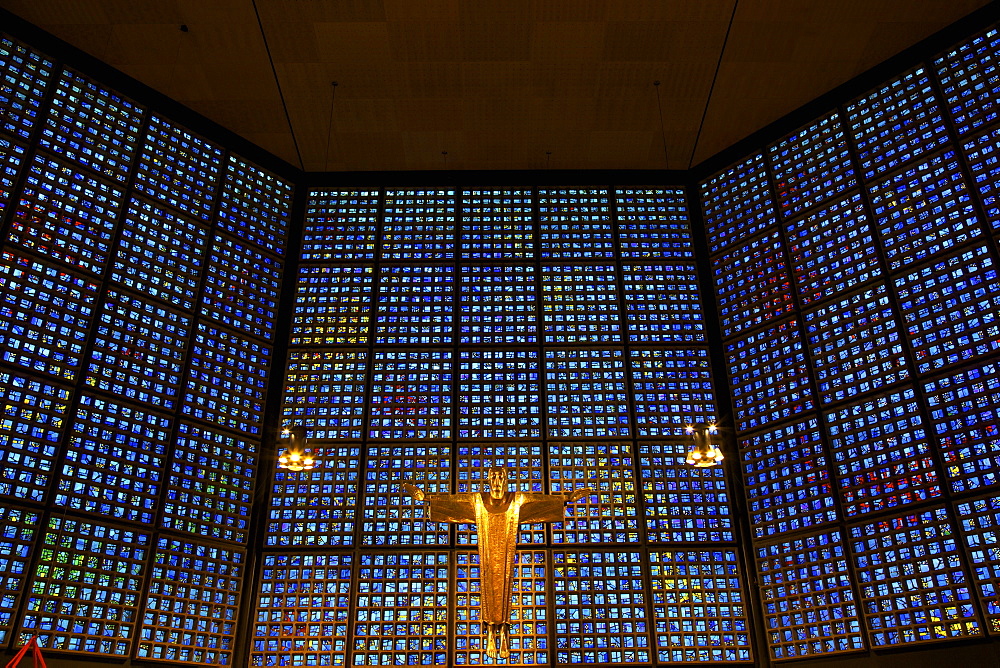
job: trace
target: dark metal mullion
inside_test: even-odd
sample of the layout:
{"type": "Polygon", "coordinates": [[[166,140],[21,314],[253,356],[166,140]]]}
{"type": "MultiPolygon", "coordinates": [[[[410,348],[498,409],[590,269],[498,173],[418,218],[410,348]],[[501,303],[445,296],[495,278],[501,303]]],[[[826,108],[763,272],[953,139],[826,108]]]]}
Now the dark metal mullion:
{"type": "Polygon", "coordinates": [[[749,610],[747,617],[749,627],[748,636],[752,653],[757,663],[765,668],[772,665],[766,633],[766,620],[761,599],[757,568],[752,540],[753,533],[747,506],[747,493],[742,474],[743,463],[737,436],[736,412],[731,393],[732,380],[724,349],[721,316],[717,301],[712,270],[712,260],[709,254],[708,231],[703,218],[696,183],[685,187],[694,264],[705,326],[704,330],[711,368],[712,388],[718,415],[728,408],[733,428],[720,431],[731,456],[728,463],[722,463],[727,489],[732,490],[730,508],[734,514],[733,529],[736,542],[735,551],[744,574],[743,594],[747,599],[749,610]],[[715,369],[721,369],[722,373],[717,374],[715,369]]]}
{"type": "MultiPolygon", "coordinates": [[[[461,282],[461,232],[464,219],[462,208],[464,191],[461,187],[454,187],[454,217],[451,248],[453,256],[451,260],[452,274],[451,291],[451,343],[450,347],[451,363],[450,430],[450,464],[449,487],[452,493],[458,493],[459,435],[459,414],[460,352],[459,345],[461,334],[461,306],[460,302],[461,282]]],[[[447,526],[447,543],[449,567],[448,598],[448,612],[446,622],[449,640],[452,645],[447,652],[450,658],[457,649],[457,621],[458,543],[457,539],[458,525],[450,522],[447,526]]],[[[468,560],[471,568],[471,552],[468,560]]]]}

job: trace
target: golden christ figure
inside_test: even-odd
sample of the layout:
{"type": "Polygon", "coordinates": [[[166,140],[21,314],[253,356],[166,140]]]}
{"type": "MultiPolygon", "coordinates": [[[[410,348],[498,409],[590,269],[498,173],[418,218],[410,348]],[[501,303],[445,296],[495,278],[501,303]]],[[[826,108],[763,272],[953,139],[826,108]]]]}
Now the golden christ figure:
{"type": "Polygon", "coordinates": [[[486,637],[486,654],[494,658],[508,658],[510,654],[508,640],[510,622],[514,567],[519,525],[523,523],[560,522],[565,519],[565,505],[595,493],[591,488],[585,488],[566,493],[542,494],[508,490],[508,473],[505,467],[491,467],[488,472],[488,492],[452,494],[442,493],[428,493],[409,483],[402,483],[403,488],[414,500],[428,503],[428,518],[433,521],[455,523],[474,523],[477,529],[480,576],[481,623],[486,637]]]}

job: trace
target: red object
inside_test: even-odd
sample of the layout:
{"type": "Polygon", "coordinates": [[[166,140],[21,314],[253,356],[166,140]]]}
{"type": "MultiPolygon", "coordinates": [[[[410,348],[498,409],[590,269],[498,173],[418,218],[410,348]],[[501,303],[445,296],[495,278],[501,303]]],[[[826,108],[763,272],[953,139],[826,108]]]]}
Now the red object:
{"type": "Polygon", "coordinates": [[[6,664],[6,668],[17,668],[21,660],[30,649],[33,657],[34,668],[47,668],[40,648],[38,645],[36,637],[32,637],[25,645],[21,647],[17,654],[6,664]]]}

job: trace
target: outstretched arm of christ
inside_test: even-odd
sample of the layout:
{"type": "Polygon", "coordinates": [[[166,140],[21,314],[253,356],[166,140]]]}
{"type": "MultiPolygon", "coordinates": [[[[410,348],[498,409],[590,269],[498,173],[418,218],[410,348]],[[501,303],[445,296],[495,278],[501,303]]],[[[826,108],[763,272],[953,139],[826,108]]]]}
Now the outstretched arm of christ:
{"type": "Polygon", "coordinates": [[[566,504],[577,501],[588,496],[598,494],[597,490],[589,488],[582,488],[567,492],[548,494],[541,494],[535,493],[525,494],[525,501],[521,507],[519,521],[521,523],[554,522],[561,522],[565,520],[565,508],[566,504]]]}
{"type": "Polygon", "coordinates": [[[411,483],[401,483],[402,489],[415,500],[427,504],[427,519],[439,522],[462,523],[475,523],[476,519],[473,494],[469,493],[458,494],[438,493],[428,493],[411,483]]]}

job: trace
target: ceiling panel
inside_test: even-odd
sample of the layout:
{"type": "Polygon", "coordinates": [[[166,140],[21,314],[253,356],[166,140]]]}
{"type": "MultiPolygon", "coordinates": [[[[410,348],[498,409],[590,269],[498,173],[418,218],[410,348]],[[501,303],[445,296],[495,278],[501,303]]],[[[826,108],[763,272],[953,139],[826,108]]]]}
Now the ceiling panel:
{"type": "Polygon", "coordinates": [[[988,0],[839,0],[835,3],[795,0],[439,0],[0,0],[0,5],[307,170],[615,168],[688,168],[981,6],[988,0]]]}

